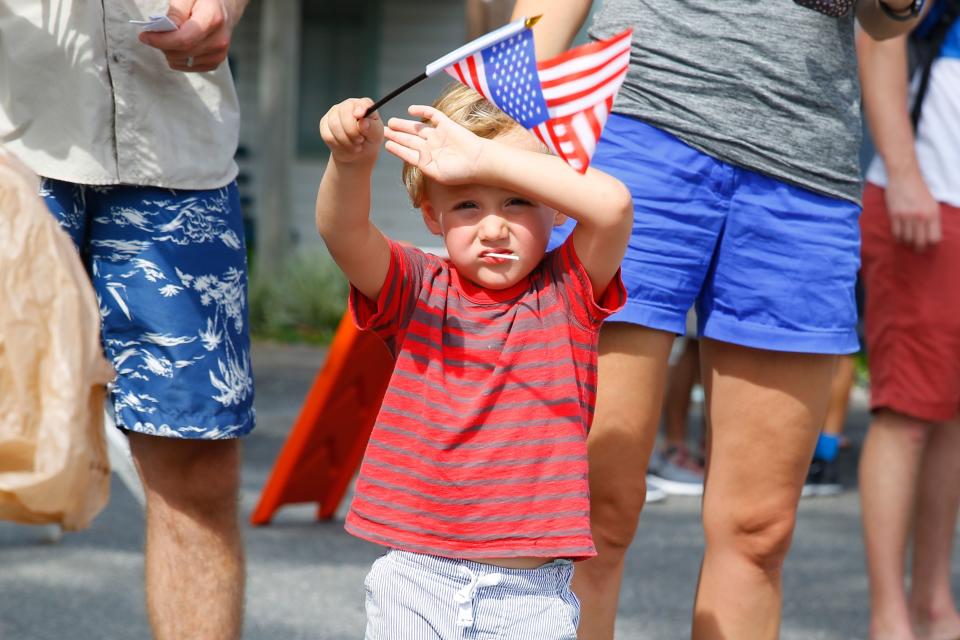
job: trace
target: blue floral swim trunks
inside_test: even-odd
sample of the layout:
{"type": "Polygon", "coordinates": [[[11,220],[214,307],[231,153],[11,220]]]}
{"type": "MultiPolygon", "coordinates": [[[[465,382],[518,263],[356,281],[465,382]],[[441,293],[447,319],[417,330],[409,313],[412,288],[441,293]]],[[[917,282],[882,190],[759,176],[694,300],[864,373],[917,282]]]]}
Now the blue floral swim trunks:
{"type": "Polygon", "coordinates": [[[139,433],[197,439],[218,439],[242,436],[254,427],[253,389],[248,322],[246,259],[238,190],[235,183],[219,189],[198,191],[129,186],[94,186],[44,179],[40,189],[48,207],[78,247],[93,283],[100,310],[103,347],[118,374],[110,388],[117,426],[139,433]]]}

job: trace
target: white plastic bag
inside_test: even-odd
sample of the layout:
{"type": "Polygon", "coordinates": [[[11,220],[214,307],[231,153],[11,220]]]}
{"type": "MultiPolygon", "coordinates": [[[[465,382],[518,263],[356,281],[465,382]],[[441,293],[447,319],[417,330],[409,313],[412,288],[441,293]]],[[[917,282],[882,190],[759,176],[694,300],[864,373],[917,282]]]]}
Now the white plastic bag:
{"type": "Polygon", "coordinates": [[[62,231],[37,194],[38,180],[20,163],[0,148],[0,519],[32,524],[57,523],[67,530],[84,529],[107,503],[109,492],[109,468],[103,428],[103,403],[106,384],[114,375],[100,348],[98,306],[90,283],[70,238],[62,231]]]}

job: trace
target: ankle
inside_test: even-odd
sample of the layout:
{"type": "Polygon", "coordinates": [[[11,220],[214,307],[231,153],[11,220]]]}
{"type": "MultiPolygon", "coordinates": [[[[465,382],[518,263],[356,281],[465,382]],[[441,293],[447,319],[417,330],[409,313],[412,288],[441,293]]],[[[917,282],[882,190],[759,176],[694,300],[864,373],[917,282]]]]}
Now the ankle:
{"type": "Polygon", "coordinates": [[[870,617],[869,640],[916,640],[913,630],[912,618],[901,601],[901,606],[879,607],[874,607],[870,617]]]}
{"type": "Polygon", "coordinates": [[[922,628],[931,626],[945,620],[960,620],[960,615],[951,600],[940,602],[933,600],[926,600],[922,602],[911,601],[909,607],[911,618],[917,626],[922,628]]]}
{"type": "Polygon", "coordinates": [[[913,627],[919,640],[938,640],[942,638],[956,638],[960,631],[960,614],[950,601],[946,606],[927,605],[923,606],[910,604],[910,616],[913,621],[913,627]]]}
{"type": "Polygon", "coordinates": [[[914,634],[912,628],[909,624],[905,625],[901,624],[891,626],[883,623],[879,623],[872,621],[869,628],[869,640],[918,640],[914,634]]]}

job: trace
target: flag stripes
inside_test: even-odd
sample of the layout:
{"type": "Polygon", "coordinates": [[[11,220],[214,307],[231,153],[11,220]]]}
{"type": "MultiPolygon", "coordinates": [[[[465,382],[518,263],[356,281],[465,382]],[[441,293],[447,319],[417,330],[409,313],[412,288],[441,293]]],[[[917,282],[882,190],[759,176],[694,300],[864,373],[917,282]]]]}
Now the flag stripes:
{"type": "Polygon", "coordinates": [[[586,171],[612,107],[614,99],[625,77],[629,65],[631,32],[628,30],[605,41],[598,41],[581,46],[538,64],[538,72],[550,119],[534,128],[534,132],[543,143],[576,170],[582,172],[586,171]]]}

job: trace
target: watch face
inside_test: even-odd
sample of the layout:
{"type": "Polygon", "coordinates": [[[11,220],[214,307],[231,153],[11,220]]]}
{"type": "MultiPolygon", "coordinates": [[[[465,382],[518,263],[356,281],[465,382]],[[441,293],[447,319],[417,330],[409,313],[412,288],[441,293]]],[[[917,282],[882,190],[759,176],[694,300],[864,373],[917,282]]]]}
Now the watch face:
{"type": "Polygon", "coordinates": [[[799,5],[819,12],[832,17],[842,17],[848,14],[856,3],[856,0],[793,0],[799,5]]]}

